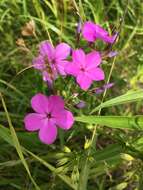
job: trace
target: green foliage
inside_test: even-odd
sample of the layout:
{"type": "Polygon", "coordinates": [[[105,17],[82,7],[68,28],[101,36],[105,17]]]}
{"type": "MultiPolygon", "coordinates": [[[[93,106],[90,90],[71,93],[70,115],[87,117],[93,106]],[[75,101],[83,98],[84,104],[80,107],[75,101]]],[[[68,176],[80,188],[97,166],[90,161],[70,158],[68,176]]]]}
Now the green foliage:
{"type": "MultiPolygon", "coordinates": [[[[142,15],[143,11],[143,3],[141,0],[129,1],[128,7],[127,1],[111,0],[107,1],[99,0],[39,0],[0,0],[0,39],[1,43],[0,60],[0,93],[2,94],[0,104],[0,141],[1,145],[0,154],[0,189],[13,190],[19,189],[64,190],[68,189],[83,190],[87,189],[92,190],[116,190],[129,189],[142,190],[143,184],[143,176],[142,172],[143,166],[143,118],[142,101],[143,97],[142,82],[142,75],[143,71],[142,64],[143,59],[142,54],[143,19],[142,15]],[[37,92],[49,93],[46,86],[38,72],[31,68],[31,62],[37,51],[37,46],[39,42],[46,39],[51,41],[55,45],[57,42],[64,41],[70,44],[73,48],[77,48],[75,30],[80,16],[83,21],[91,20],[102,25],[111,33],[112,26],[118,29],[122,17],[127,6],[127,11],[121,29],[119,41],[112,48],[120,53],[115,60],[105,60],[102,65],[106,75],[106,81],[115,82],[115,86],[103,93],[105,95],[98,95],[87,92],[82,92],[72,79],[65,79],[59,78],[56,82],[55,86],[58,92],[62,90],[61,94],[67,101],[66,105],[75,115],[75,123],[73,128],[67,133],[61,133],[55,144],[48,146],[39,142],[36,134],[26,132],[23,128],[23,119],[25,114],[30,111],[30,98],[37,92]],[[21,31],[22,27],[32,19],[35,21],[35,36],[22,36],[21,31]],[[74,102],[84,99],[87,104],[83,110],[79,110],[74,107],[74,102]],[[17,45],[16,40],[23,37],[26,47],[31,51],[26,51],[17,45]],[[75,91],[80,94],[77,100],[72,96],[75,91]]],[[[94,83],[93,88],[99,87],[103,83],[94,83]]],[[[105,45],[98,42],[100,49],[105,48],[105,45]]],[[[80,46],[87,46],[86,42],[82,40],[80,46]]]]}
{"type": "Polygon", "coordinates": [[[137,90],[139,91],[135,91],[129,92],[125,94],[115,98],[111,98],[113,99],[107,101],[103,103],[93,110],[92,110],[91,114],[96,111],[97,111],[102,108],[109,107],[113,106],[127,103],[137,101],[141,99],[143,99],[143,90],[137,90]]]}
{"type": "MultiPolygon", "coordinates": [[[[134,116],[130,117],[126,116],[83,116],[79,117],[75,117],[76,121],[78,121],[91,124],[96,124],[104,126],[104,125],[112,128],[128,129],[135,130],[143,130],[143,116],[134,116]]],[[[94,126],[93,127],[94,129],[94,126]]]]}

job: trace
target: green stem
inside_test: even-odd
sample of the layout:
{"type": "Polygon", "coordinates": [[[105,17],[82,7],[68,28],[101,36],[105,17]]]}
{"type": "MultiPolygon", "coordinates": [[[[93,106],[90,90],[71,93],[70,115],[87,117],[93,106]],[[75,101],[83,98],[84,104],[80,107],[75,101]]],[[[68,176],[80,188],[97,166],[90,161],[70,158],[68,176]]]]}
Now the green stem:
{"type": "MultiPolygon", "coordinates": [[[[91,143],[89,149],[87,153],[87,158],[86,156],[85,162],[81,171],[79,182],[77,190],[86,190],[87,188],[87,184],[89,175],[90,167],[89,158],[91,154],[91,152],[94,147],[95,150],[95,145],[97,136],[96,134],[96,130],[98,126],[99,125],[96,125],[93,132],[91,139],[91,143]]],[[[111,68],[109,74],[107,81],[107,83],[109,83],[111,78],[111,77],[115,64],[116,56],[113,60],[111,68]]],[[[102,104],[104,100],[107,92],[107,90],[106,88],[103,94],[103,96],[101,102],[102,104]]],[[[102,108],[100,108],[98,112],[98,115],[100,115],[101,111],[102,108]]]]}
{"type": "MultiPolygon", "coordinates": [[[[96,125],[93,132],[91,139],[91,143],[87,153],[87,157],[86,157],[85,161],[81,170],[79,181],[79,183],[77,189],[78,190],[87,190],[87,185],[89,176],[90,168],[89,158],[91,154],[91,152],[94,147],[95,150],[95,145],[97,138],[96,140],[97,135],[96,134],[96,130],[98,126],[99,125],[96,125]]],[[[125,16],[127,12],[129,1],[130,0],[127,0],[127,4],[122,18],[122,22],[120,24],[118,29],[119,33],[120,33],[124,22],[125,16]]],[[[107,81],[107,83],[109,83],[115,64],[116,57],[114,57],[111,68],[109,74],[107,81]]],[[[105,89],[101,102],[102,104],[104,100],[107,92],[107,89],[105,89]]],[[[100,108],[98,112],[98,115],[100,115],[101,111],[102,108],[100,108]]]]}

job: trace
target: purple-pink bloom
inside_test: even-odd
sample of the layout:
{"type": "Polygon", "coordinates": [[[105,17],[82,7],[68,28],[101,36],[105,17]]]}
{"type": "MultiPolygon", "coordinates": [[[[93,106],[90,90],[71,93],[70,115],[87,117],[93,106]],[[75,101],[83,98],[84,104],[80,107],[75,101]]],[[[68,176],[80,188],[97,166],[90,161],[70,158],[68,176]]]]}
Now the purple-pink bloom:
{"type": "Polygon", "coordinates": [[[64,101],[60,96],[52,95],[48,97],[40,93],[37,93],[31,100],[31,105],[33,109],[36,113],[29,113],[29,114],[25,116],[24,121],[26,130],[31,131],[39,131],[39,138],[41,141],[42,142],[46,144],[51,144],[56,140],[57,134],[57,127],[59,127],[65,130],[67,130],[71,128],[74,122],[74,118],[71,112],[65,109],[64,108],[64,101]]]}
{"type": "Polygon", "coordinates": [[[80,100],[80,102],[75,105],[78,109],[81,109],[85,107],[86,105],[85,101],[80,100]]]}
{"type": "Polygon", "coordinates": [[[104,73],[102,69],[98,67],[100,65],[101,61],[101,57],[99,53],[100,52],[94,51],[85,55],[84,51],[81,49],[77,50],[73,50],[72,57],[72,62],[68,62],[65,68],[66,73],[72,75],[76,78],[77,83],[80,85],[81,89],[86,90],[90,87],[93,81],[99,81],[104,79],[104,73]]]}
{"type": "Polygon", "coordinates": [[[112,58],[113,57],[117,56],[118,54],[118,52],[116,51],[112,51],[108,53],[108,57],[112,58]]]}
{"type": "Polygon", "coordinates": [[[116,34],[112,36],[110,36],[108,32],[99,25],[94,23],[90,21],[88,21],[84,23],[82,31],[83,36],[86,40],[90,42],[94,42],[96,39],[100,39],[107,43],[111,43],[111,44],[115,42],[117,35],[118,34],[116,34]]]}
{"type": "Polygon", "coordinates": [[[110,88],[114,86],[114,83],[108,83],[99,88],[96,88],[95,91],[96,94],[100,94],[105,91],[105,90],[110,88]]]}
{"type": "Polygon", "coordinates": [[[66,62],[66,60],[65,60],[70,54],[71,49],[69,45],[65,43],[61,43],[59,44],[54,48],[51,44],[51,43],[47,41],[44,41],[40,43],[39,48],[39,54],[33,61],[33,67],[37,69],[42,71],[43,79],[45,81],[49,81],[50,83],[57,78],[58,74],[65,75],[64,69],[66,62]]]}
{"type": "Polygon", "coordinates": [[[77,33],[80,34],[82,29],[82,23],[80,18],[77,26],[77,33]]]}

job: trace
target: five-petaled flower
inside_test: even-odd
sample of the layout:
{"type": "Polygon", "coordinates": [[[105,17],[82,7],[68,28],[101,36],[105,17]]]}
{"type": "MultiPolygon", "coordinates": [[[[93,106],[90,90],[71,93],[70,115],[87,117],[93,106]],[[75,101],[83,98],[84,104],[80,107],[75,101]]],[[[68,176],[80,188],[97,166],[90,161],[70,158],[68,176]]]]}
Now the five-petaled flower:
{"type": "Polygon", "coordinates": [[[66,60],[65,60],[70,54],[71,49],[69,45],[65,43],[61,43],[56,46],[55,49],[48,41],[44,41],[40,43],[39,48],[39,54],[35,59],[34,57],[33,63],[33,67],[37,69],[42,71],[43,79],[44,81],[48,81],[48,82],[52,83],[52,81],[56,79],[58,75],[58,74],[65,75],[64,69],[66,62],[66,60]]]}
{"type": "Polygon", "coordinates": [[[84,51],[81,49],[77,50],[74,50],[72,54],[72,62],[68,62],[65,68],[66,73],[72,75],[77,78],[76,79],[77,83],[80,85],[81,89],[86,90],[89,88],[93,81],[99,81],[104,79],[104,73],[102,69],[98,67],[100,65],[101,61],[101,57],[99,53],[100,52],[94,51],[85,55],[84,51]]]}
{"type": "Polygon", "coordinates": [[[111,44],[115,42],[117,35],[117,33],[112,36],[110,36],[108,32],[99,25],[97,24],[92,23],[94,22],[88,21],[84,23],[82,31],[83,36],[86,40],[90,42],[94,42],[96,39],[100,39],[107,43],[111,43],[111,44]]]}
{"type": "Polygon", "coordinates": [[[26,130],[31,131],[39,131],[39,137],[42,142],[46,144],[50,144],[54,142],[56,140],[57,134],[57,127],[59,127],[65,130],[67,130],[71,128],[74,122],[74,118],[71,112],[64,109],[64,101],[60,96],[52,95],[48,97],[40,93],[38,93],[31,99],[31,103],[33,110],[37,113],[29,113],[29,114],[25,116],[24,121],[26,130]]]}

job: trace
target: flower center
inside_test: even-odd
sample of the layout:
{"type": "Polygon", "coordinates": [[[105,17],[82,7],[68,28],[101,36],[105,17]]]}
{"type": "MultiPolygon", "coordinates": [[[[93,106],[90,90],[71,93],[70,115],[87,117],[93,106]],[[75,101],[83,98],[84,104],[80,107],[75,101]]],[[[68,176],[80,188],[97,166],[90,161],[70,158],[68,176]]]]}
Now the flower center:
{"type": "Polygon", "coordinates": [[[84,72],[85,72],[85,68],[81,67],[80,70],[84,72]]]}
{"type": "Polygon", "coordinates": [[[51,113],[48,113],[47,116],[48,119],[51,119],[52,117],[51,113]]]}
{"type": "MultiPolygon", "coordinates": [[[[46,67],[46,71],[47,71],[51,80],[54,80],[53,71],[52,66],[51,68],[51,64],[46,56],[44,58],[46,67]]],[[[52,63],[53,65],[53,62],[52,63]]]]}
{"type": "Polygon", "coordinates": [[[53,65],[57,62],[55,60],[54,58],[51,62],[53,65]]]}

